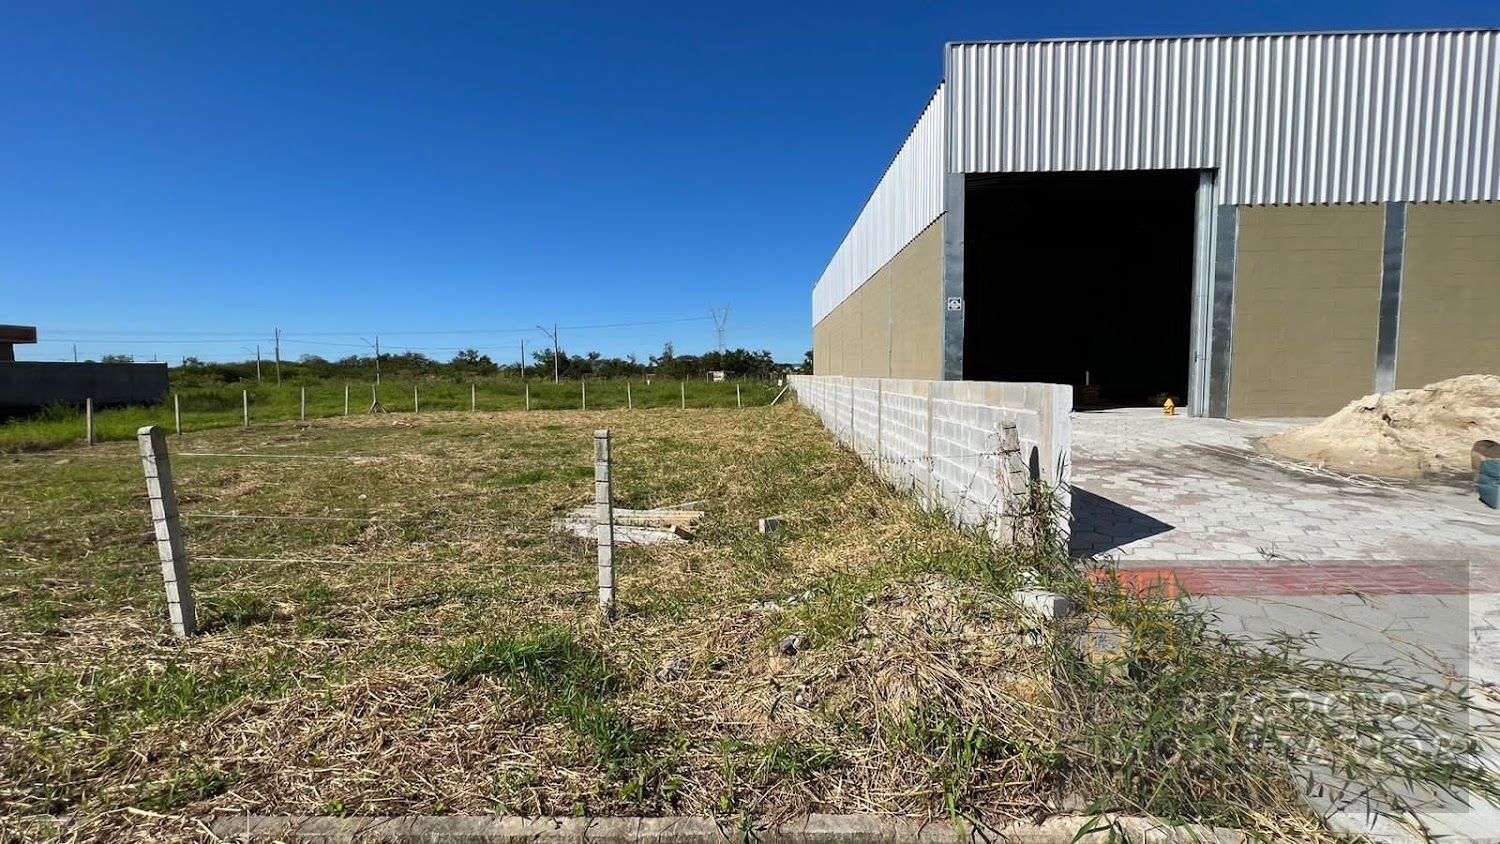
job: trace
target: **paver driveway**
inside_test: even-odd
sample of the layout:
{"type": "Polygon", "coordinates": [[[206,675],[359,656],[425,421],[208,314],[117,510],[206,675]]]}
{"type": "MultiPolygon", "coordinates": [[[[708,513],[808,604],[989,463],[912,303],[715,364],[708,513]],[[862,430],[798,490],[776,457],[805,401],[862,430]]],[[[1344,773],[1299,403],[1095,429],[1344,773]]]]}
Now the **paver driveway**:
{"type": "Polygon", "coordinates": [[[1394,484],[1305,470],[1256,452],[1252,441],[1296,425],[1294,420],[1245,421],[1166,416],[1150,408],[1073,413],[1073,552],[1078,555],[1110,554],[1123,566],[1177,560],[1248,562],[1281,559],[1312,561],[1457,561],[1500,560],[1500,512],[1483,507],[1471,488],[1458,483],[1394,484]]]}

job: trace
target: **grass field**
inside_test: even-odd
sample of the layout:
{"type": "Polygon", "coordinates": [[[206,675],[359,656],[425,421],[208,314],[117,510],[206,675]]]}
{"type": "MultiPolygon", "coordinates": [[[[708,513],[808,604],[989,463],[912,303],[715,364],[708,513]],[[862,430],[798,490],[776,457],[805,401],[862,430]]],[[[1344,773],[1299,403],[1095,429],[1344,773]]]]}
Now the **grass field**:
{"type": "MultiPolygon", "coordinates": [[[[1301,805],[1286,737],[1342,755],[1357,775],[1365,710],[1345,720],[1270,704],[1248,721],[1243,707],[1281,685],[1318,690],[1388,690],[1390,678],[1353,678],[1333,666],[1268,654],[1216,639],[1186,607],[1100,587],[1049,548],[998,550],[880,483],[796,405],[771,408],[576,412],[399,414],[191,432],[170,442],[203,632],[185,644],[171,638],[134,442],[0,459],[0,837],[196,839],[218,813],[374,814],[439,813],[711,815],[755,823],[821,810],[999,821],[1084,805],[1234,825],[1299,842],[1329,837],[1301,805]],[[592,430],[613,429],[617,505],[641,508],[702,499],[710,513],[688,545],[620,548],[618,620],[606,626],[596,613],[593,545],[553,531],[549,519],[592,498],[592,430]],[[1078,656],[1078,628],[1036,632],[1004,597],[1026,570],[1073,596],[1086,623],[1107,621],[1131,643],[1116,660],[1078,656]],[[762,515],[786,516],[787,530],[767,538],[754,525],[762,515]],[[806,637],[794,654],[777,646],[793,633],[806,637]]],[[[1492,788],[1455,752],[1417,776],[1492,788]]]]}
{"type": "MultiPolygon", "coordinates": [[[[383,407],[391,413],[412,413],[420,399],[420,412],[470,411],[472,400],[481,411],[582,409],[667,408],[727,408],[769,405],[780,389],[773,382],[753,380],[738,382],[611,380],[574,381],[557,384],[540,378],[526,383],[514,378],[493,377],[459,381],[444,379],[384,379],[377,391],[372,383],[349,383],[349,415],[366,414],[377,394],[383,407]]],[[[181,402],[184,432],[243,425],[244,395],[248,391],[252,424],[300,420],[303,389],[308,420],[345,416],[345,381],[311,379],[303,381],[289,379],[282,385],[250,382],[220,386],[182,385],[174,390],[181,402]]],[[[81,408],[52,407],[29,417],[0,422],[0,453],[51,449],[85,441],[86,421],[81,408]]],[[[140,426],[156,424],[171,432],[175,425],[172,399],[157,405],[98,409],[95,419],[96,441],[132,440],[140,426]]]]}

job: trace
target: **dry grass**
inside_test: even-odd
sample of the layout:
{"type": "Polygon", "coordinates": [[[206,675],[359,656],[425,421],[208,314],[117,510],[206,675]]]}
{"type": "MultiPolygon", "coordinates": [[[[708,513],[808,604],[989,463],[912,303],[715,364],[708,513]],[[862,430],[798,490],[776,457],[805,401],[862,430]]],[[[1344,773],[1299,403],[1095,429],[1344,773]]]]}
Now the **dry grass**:
{"type": "Polygon", "coordinates": [[[1025,569],[1049,570],[1068,589],[1068,568],[1041,549],[1002,554],[880,484],[797,407],[766,410],[430,415],[419,420],[371,418],[190,434],[171,443],[174,452],[274,454],[285,458],[175,457],[191,554],[278,561],[193,563],[206,633],[183,645],[169,636],[137,459],[126,443],[55,457],[13,456],[0,471],[0,807],[16,835],[130,839],[197,838],[217,813],[697,814],[775,820],[814,810],[993,820],[1039,816],[1076,802],[1247,826],[1300,841],[1324,835],[1300,803],[1285,754],[1236,742],[1229,721],[1157,725],[1156,743],[1121,763],[1100,742],[1138,731],[1140,713],[1184,707],[1191,672],[1209,665],[1228,682],[1246,682],[1255,657],[1198,637],[1173,652],[1211,655],[1176,668],[1176,686],[1072,659],[1061,638],[1040,643],[1003,595],[1025,569]],[[605,627],[594,610],[592,546],[550,530],[549,518],[590,500],[592,429],[614,429],[618,504],[640,508],[706,499],[710,510],[694,543],[621,550],[619,620],[605,627]],[[1182,746],[1207,734],[1244,758],[1199,769],[1180,764],[1182,746]],[[1221,795],[1203,805],[1157,802],[1166,781],[1172,794],[1221,795]],[[756,533],[755,519],[783,514],[790,527],[772,538],[756,533]],[[321,516],[323,520],[207,519],[204,514],[321,516]],[[791,655],[777,645],[793,633],[805,638],[791,655]]]}

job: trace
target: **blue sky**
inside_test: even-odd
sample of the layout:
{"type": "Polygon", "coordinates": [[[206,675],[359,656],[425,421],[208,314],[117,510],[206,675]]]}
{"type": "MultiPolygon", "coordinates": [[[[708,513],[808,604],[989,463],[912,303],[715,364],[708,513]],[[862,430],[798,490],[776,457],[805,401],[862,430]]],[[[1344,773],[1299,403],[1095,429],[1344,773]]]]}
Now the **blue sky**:
{"type": "Polygon", "coordinates": [[[942,42],[967,39],[1498,25],[1500,7],[1492,2],[1181,3],[1131,7],[1115,3],[576,3],[38,2],[0,4],[0,322],[37,323],[45,343],[17,350],[25,359],[60,359],[123,351],[140,359],[237,358],[282,327],[285,355],[343,356],[378,332],[386,349],[414,348],[444,359],[466,345],[510,361],[523,337],[532,348],[546,339],[531,325],[561,323],[567,350],[649,355],[670,339],[683,352],[714,345],[710,307],[729,305],[726,341],[797,361],[810,343],[809,290],[940,77],[942,42]]]}

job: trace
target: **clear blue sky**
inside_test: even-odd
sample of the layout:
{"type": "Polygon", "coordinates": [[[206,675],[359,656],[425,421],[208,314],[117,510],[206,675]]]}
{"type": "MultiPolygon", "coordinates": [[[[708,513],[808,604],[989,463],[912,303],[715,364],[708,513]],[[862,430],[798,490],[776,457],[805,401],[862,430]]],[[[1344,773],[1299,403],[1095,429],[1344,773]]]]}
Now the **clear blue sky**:
{"type": "Polygon", "coordinates": [[[809,290],[941,75],[941,44],[963,39],[1497,25],[1500,5],[1491,2],[1193,2],[1133,8],[1117,3],[722,3],[148,2],[37,2],[0,4],[0,321],[38,324],[46,343],[18,350],[24,359],[65,359],[78,338],[81,358],[126,351],[141,359],[234,358],[281,326],[287,355],[341,356],[378,331],[384,347],[423,349],[440,358],[470,344],[508,361],[522,336],[534,347],[542,333],[421,333],[689,319],[669,324],[564,330],[565,349],[645,356],[672,339],[680,351],[702,351],[715,343],[709,307],[730,305],[727,341],[798,361],[810,343],[809,290]]]}

